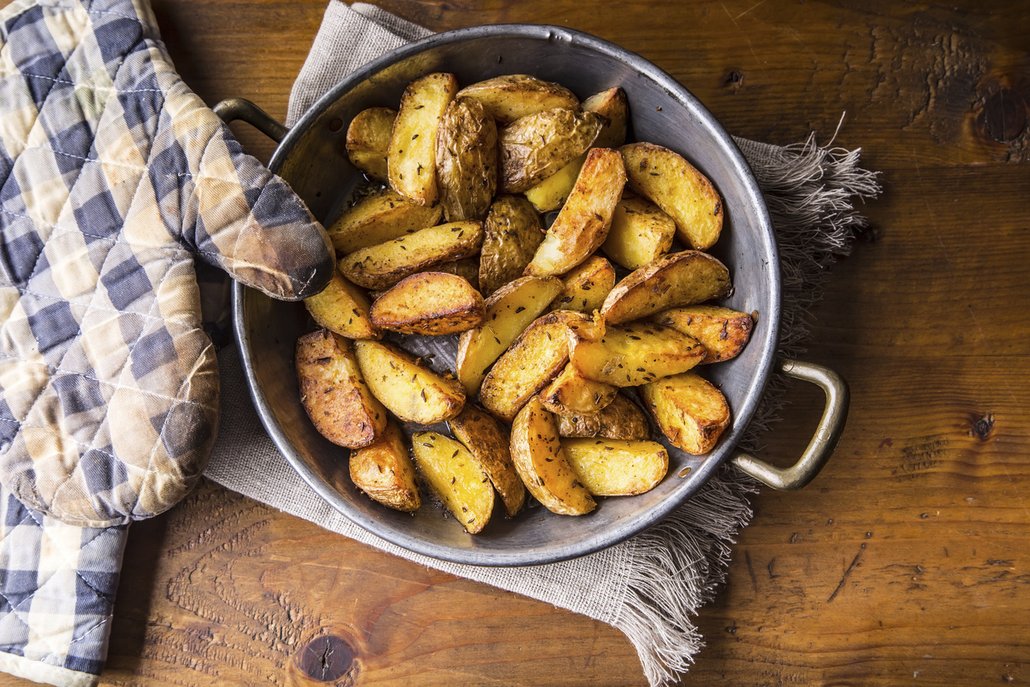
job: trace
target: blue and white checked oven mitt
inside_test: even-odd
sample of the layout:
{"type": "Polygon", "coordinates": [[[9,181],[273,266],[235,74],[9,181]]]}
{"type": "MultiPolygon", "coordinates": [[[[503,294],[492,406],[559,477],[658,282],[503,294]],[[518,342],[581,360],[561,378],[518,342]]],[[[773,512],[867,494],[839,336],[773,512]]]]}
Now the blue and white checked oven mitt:
{"type": "Polygon", "coordinates": [[[66,685],[92,685],[103,664],[127,523],[159,514],[177,503],[200,477],[216,434],[219,389],[214,346],[202,327],[195,257],[221,268],[240,281],[281,299],[300,299],[321,290],[333,271],[332,248],[324,231],[285,183],[243,152],[229,131],[175,73],[146,0],[17,0],[0,12],[0,503],[0,669],[32,679],[66,685]]]}

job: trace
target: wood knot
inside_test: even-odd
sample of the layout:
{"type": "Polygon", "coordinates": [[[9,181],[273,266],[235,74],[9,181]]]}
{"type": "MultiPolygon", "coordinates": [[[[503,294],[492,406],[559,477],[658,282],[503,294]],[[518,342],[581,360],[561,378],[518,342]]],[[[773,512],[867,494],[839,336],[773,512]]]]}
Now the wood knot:
{"type": "Polygon", "coordinates": [[[971,425],[970,434],[982,441],[989,439],[993,432],[995,421],[993,414],[988,413],[978,417],[975,416],[971,417],[971,425]]]}
{"type": "Polygon", "coordinates": [[[980,122],[984,135],[997,142],[1009,142],[1019,137],[1026,127],[1027,111],[1027,103],[1019,92],[1009,88],[1002,88],[986,98],[980,117],[980,122]]]}
{"type": "Polygon", "coordinates": [[[296,660],[298,666],[303,673],[314,680],[324,682],[332,682],[338,680],[354,669],[355,650],[345,639],[335,635],[325,635],[316,638],[309,642],[298,654],[296,660]]]}
{"type": "Polygon", "coordinates": [[[735,69],[731,69],[726,75],[723,80],[723,86],[730,88],[734,92],[738,91],[743,85],[744,75],[739,71],[735,69]]]}

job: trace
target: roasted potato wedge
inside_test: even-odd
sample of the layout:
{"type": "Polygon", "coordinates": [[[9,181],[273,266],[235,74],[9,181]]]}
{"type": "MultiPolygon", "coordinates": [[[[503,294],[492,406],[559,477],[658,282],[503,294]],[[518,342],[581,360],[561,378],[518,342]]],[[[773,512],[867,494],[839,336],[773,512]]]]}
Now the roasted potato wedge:
{"type": "Polygon", "coordinates": [[[448,422],[448,426],[455,437],[475,456],[490,479],[501,498],[508,516],[512,517],[520,511],[525,502],[526,493],[525,488],[515,469],[511,458],[509,435],[495,419],[487,413],[472,405],[466,405],[462,413],[448,422]]]}
{"type": "Polygon", "coordinates": [[[569,461],[560,441],[555,416],[541,406],[539,399],[533,398],[522,409],[515,418],[511,434],[511,454],[517,472],[532,495],[545,507],[552,512],[565,515],[582,515],[590,512],[596,508],[596,503],[588,491],[579,480],[569,461]]]}
{"type": "Polygon", "coordinates": [[[409,354],[390,344],[367,340],[355,343],[356,358],[369,390],[381,403],[403,421],[427,425],[453,418],[461,411],[465,401],[465,393],[460,383],[437,373],[422,365],[409,354]]]}
{"type": "Polygon", "coordinates": [[[444,272],[462,277],[476,290],[481,291],[478,278],[479,266],[479,261],[477,257],[470,257],[438,264],[433,267],[434,271],[444,272]]]}
{"type": "Polygon", "coordinates": [[[439,272],[421,272],[403,279],[379,297],[372,306],[370,312],[371,322],[378,328],[402,333],[435,336],[467,331],[481,324],[484,313],[484,298],[466,280],[456,275],[439,272]]]}
{"type": "Polygon", "coordinates": [[[457,97],[473,99],[481,103],[490,115],[503,126],[519,119],[546,110],[557,108],[578,109],[579,103],[575,95],[563,86],[528,75],[514,74],[496,77],[470,85],[458,92],[457,97]]]}
{"type": "Polygon", "coordinates": [[[351,452],[349,459],[349,471],[351,479],[356,486],[373,500],[388,507],[405,512],[415,512],[421,507],[421,497],[416,482],[414,469],[403,434],[395,422],[390,420],[382,434],[372,444],[351,452]]]}
{"type": "Polygon", "coordinates": [[[372,322],[369,311],[369,300],[365,292],[342,277],[339,272],[335,272],[326,288],[321,292],[304,300],[305,307],[318,325],[349,339],[379,338],[379,334],[372,322]]]}
{"type": "Polygon", "coordinates": [[[606,239],[601,248],[616,263],[630,270],[634,270],[651,264],[671,248],[676,232],[676,226],[673,220],[650,201],[636,196],[624,196],[615,209],[611,225],[606,239]]]}
{"type": "Polygon", "coordinates": [[[439,124],[447,108],[458,90],[457,80],[453,74],[443,73],[432,73],[410,82],[402,95],[399,111],[392,128],[388,153],[388,178],[390,186],[399,194],[419,205],[428,206],[435,204],[439,196],[436,172],[436,143],[439,124]]]}
{"type": "Polygon", "coordinates": [[[327,230],[338,256],[342,256],[358,250],[389,241],[428,227],[436,226],[443,212],[439,206],[423,207],[410,202],[391,190],[386,189],[363,199],[344,212],[327,230]]]}
{"type": "Polygon", "coordinates": [[[500,288],[485,300],[484,325],[464,333],[459,340],[455,364],[456,373],[470,396],[477,393],[488,369],[523,331],[533,321],[542,313],[561,290],[561,280],[550,278],[523,277],[500,288]]]}
{"type": "Polygon", "coordinates": [[[567,364],[560,374],[540,391],[540,397],[543,405],[546,409],[559,415],[578,413],[595,413],[600,411],[615,399],[617,392],[616,387],[584,377],[574,365],[567,364]]]}
{"type": "Polygon", "coordinates": [[[450,512],[470,534],[479,533],[487,524],[492,514],[494,503],[494,489],[478,460],[460,442],[435,432],[417,432],[412,435],[412,445],[415,462],[431,488],[440,498],[450,512]]]}
{"type": "Polygon", "coordinates": [[[511,347],[500,357],[484,378],[480,390],[480,399],[484,407],[496,416],[508,422],[512,420],[525,403],[539,391],[562,370],[568,360],[570,330],[560,313],[550,313],[537,319],[526,328],[511,347]]]}
{"type": "Polygon", "coordinates": [[[526,274],[536,276],[554,276],[566,273],[581,263],[602,244],[607,236],[614,210],[621,197],[626,178],[621,156],[612,149],[596,148],[590,150],[572,191],[526,269],[526,274]]]}
{"type": "Polygon", "coordinates": [[[614,286],[616,277],[615,271],[609,261],[600,256],[592,256],[564,276],[562,294],[553,302],[553,307],[587,313],[600,309],[606,296],[614,286]]]}
{"type": "Polygon", "coordinates": [[[690,454],[702,455],[711,451],[730,424],[731,414],[726,398],[717,387],[695,373],[689,372],[656,381],[641,387],[640,392],[643,401],[660,429],[673,445],[690,454]]]}
{"type": "Polygon", "coordinates": [[[635,191],[651,200],[675,221],[678,235],[686,244],[697,250],[706,250],[716,243],[721,232],[724,214],[720,196],[706,176],[696,169],[680,155],[664,147],[649,143],[633,143],[622,147],[621,152],[625,162],[629,186],[635,191]]]}
{"type": "Polygon", "coordinates": [[[346,255],[338,263],[340,272],[352,282],[369,289],[386,289],[408,276],[438,264],[473,255],[479,250],[483,239],[483,231],[481,222],[468,221],[444,224],[420,230],[396,239],[362,249],[346,255]]]}
{"type": "Polygon", "coordinates": [[[591,340],[573,334],[570,355],[571,362],[584,377],[619,387],[636,386],[662,378],[682,373],[695,367],[706,355],[705,349],[697,340],[674,329],[651,323],[632,322],[619,326],[608,326],[601,340],[591,340]]]}
{"type": "Polygon", "coordinates": [[[600,311],[608,323],[616,324],[646,317],[662,310],[699,303],[728,295],[731,287],[729,272],[719,260],[703,252],[687,250],[667,255],[647,266],[638,269],[620,281],[607,296],[600,311]]]}
{"type": "Polygon", "coordinates": [[[717,306],[696,305],[664,311],[653,317],[654,321],[665,326],[671,327],[700,341],[705,348],[707,353],[701,364],[721,362],[734,358],[742,351],[749,341],[755,323],[750,314],[735,311],[731,309],[717,306]]]}
{"type": "Polygon", "coordinates": [[[516,196],[505,195],[497,198],[490,207],[484,225],[484,237],[479,266],[479,284],[485,294],[490,294],[505,284],[521,276],[544,237],[544,230],[540,218],[527,200],[516,196]]]}
{"type": "Polygon", "coordinates": [[[441,120],[437,134],[436,171],[440,200],[447,221],[482,220],[496,192],[498,180],[498,135],[496,125],[480,103],[470,99],[458,98],[450,103],[441,120]]]}
{"type": "Polygon", "coordinates": [[[629,109],[628,100],[625,92],[622,88],[614,87],[591,96],[582,102],[582,110],[594,112],[604,117],[606,121],[594,142],[595,147],[616,148],[625,144],[629,117],[629,109]]]}
{"type": "Polygon", "coordinates": [[[387,154],[393,125],[397,115],[395,110],[383,107],[372,107],[358,113],[351,121],[346,134],[345,145],[348,157],[355,166],[371,178],[385,182],[388,178],[387,154]]]}
{"type": "Polygon", "coordinates": [[[669,462],[668,452],[662,444],[652,441],[637,441],[585,438],[561,440],[562,445],[570,462],[580,481],[593,496],[625,496],[642,494],[656,487],[668,472],[669,462]]]}
{"type": "Polygon", "coordinates": [[[501,186],[504,191],[510,193],[519,193],[527,190],[540,181],[552,175],[587,150],[595,139],[605,121],[601,116],[590,112],[579,112],[564,108],[554,108],[523,117],[504,128],[500,133],[500,164],[501,186]]]}
{"type": "Polygon", "coordinates": [[[643,440],[651,436],[649,424],[643,411],[623,394],[619,393],[610,404],[597,413],[578,413],[558,416],[559,433],[563,437],[596,437],[612,439],[643,440]]]}
{"type": "MultiPolygon", "coordinates": [[[[625,142],[628,118],[628,104],[625,93],[621,88],[612,88],[592,96],[583,102],[583,109],[602,115],[606,120],[592,146],[604,148],[616,148],[625,142]]],[[[585,154],[576,158],[548,177],[526,190],[525,196],[539,212],[548,212],[559,209],[571,193],[586,158],[585,154]]]]}
{"type": "Polygon", "coordinates": [[[358,448],[370,445],[384,430],[387,420],[386,411],[367,385],[360,368],[351,342],[323,328],[300,337],[296,345],[296,366],[302,404],[317,431],[332,443],[349,448],[358,448]]]}

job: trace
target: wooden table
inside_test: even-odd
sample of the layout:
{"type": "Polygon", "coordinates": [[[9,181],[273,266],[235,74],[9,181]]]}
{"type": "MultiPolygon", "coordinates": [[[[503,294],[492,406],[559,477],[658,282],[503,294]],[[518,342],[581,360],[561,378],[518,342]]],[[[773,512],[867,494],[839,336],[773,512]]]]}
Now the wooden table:
{"type": "MultiPolygon", "coordinates": [[[[851,383],[853,402],[847,429],[833,462],[809,488],[797,494],[763,493],[755,500],[756,518],[740,537],[726,587],[698,619],[708,643],[683,685],[780,685],[1017,684],[1030,682],[1030,325],[1030,169],[1030,125],[1030,13],[999,3],[965,0],[943,6],[770,0],[577,2],[569,0],[381,0],[383,6],[435,30],[504,21],[556,23],[598,34],[646,56],[687,85],[735,134],[776,143],[798,141],[814,129],[825,142],[847,112],[836,143],[863,149],[864,164],[883,171],[884,196],[866,209],[876,228],[848,260],[834,267],[808,357],[839,370],[851,383]]],[[[206,483],[171,514],[134,526],[127,553],[104,685],[319,684],[312,674],[339,685],[644,685],[632,646],[608,626],[530,600],[428,570],[353,543],[206,483]]],[[[238,3],[156,0],[156,12],[175,61],[189,83],[209,102],[242,94],[282,117],[290,87],[319,24],[326,0],[250,0],[238,3]]],[[[817,419],[818,393],[798,386],[792,412],[771,440],[770,454],[797,455],[817,419]]],[[[244,144],[261,157],[272,149],[258,134],[239,128],[244,144]]]]}

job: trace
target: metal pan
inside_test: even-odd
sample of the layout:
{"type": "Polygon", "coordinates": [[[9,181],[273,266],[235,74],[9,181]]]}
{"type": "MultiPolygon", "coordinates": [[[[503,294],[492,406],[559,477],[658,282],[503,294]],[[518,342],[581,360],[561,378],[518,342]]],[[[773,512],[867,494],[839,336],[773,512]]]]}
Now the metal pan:
{"type": "Polygon", "coordinates": [[[656,523],[691,496],[727,460],[772,488],[796,489],[812,479],[830,455],[843,428],[848,404],[847,387],[837,374],[816,365],[775,359],[780,319],[780,273],[776,242],[761,192],[740,151],[714,117],[685,88],[648,61],[599,38],[558,27],[534,25],[493,25],[441,33],[396,50],[350,75],[318,101],[289,132],[246,100],[225,101],[216,108],[226,119],[245,119],[279,142],[269,166],[287,180],[322,221],[331,221],[361,177],[343,151],[347,124],[360,110],[373,106],[396,107],[405,86],[416,77],[432,71],[453,71],[463,85],[501,74],[526,73],[563,84],[582,98],[617,84],[626,90],[631,106],[631,135],[637,140],[650,141],[681,152],[710,177],[724,199],[727,226],[713,253],[730,268],[736,286],[727,306],[760,314],[750,344],[736,360],[710,367],[705,373],[723,390],[733,411],[734,422],[712,454],[698,458],[670,448],[670,475],[652,491],[636,497],[602,499],[595,513],[577,518],[555,516],[541,508],[529,509],[510,521],[497,516],[482,534],[470,536],[438,507],[425,506],[414,517],[381,507],[360,493],[348,480],[346,451],[324,440],[313,428],[300,405],[293,364],[294,342],[312,327],[302,305],[275,301],[236,284],[233,300],[235,330],[248,383],[263,424],[282,453],[312,489],[348,519],[388,541],[420,554],[460,563],[497,566],[540,564],[576,557],[611,546],[656,523]],[[816,433],[800,461],[783,471],[735,449],[753,415],[771,374],[776,371],[820,385],[828,401],[816,433]]]}

